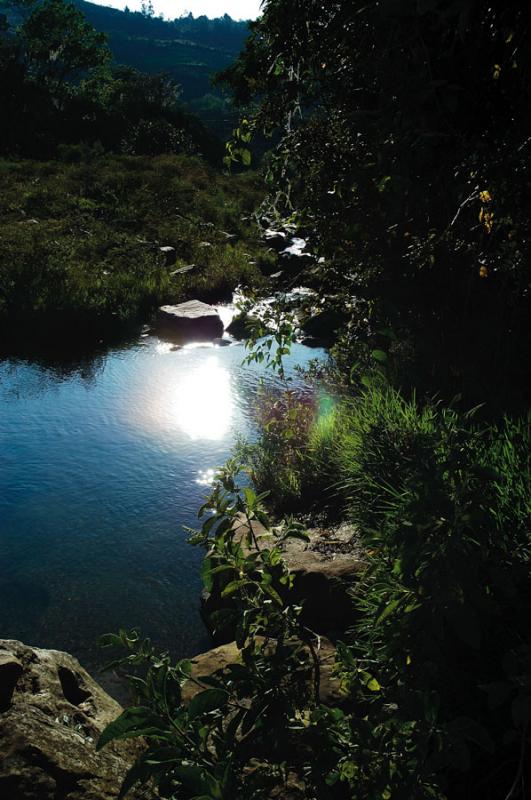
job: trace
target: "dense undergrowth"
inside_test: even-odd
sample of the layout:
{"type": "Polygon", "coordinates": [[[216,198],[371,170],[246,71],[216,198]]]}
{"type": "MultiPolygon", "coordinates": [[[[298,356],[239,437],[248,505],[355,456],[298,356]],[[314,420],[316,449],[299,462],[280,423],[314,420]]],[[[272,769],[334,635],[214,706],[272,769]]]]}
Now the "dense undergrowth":
{"type": "Polygon", "coordinates": [[[260,412],[264,425],[258,445],[242,449],[246,462],[231,462],[221,471],[201,514],[205,522],[192,540],[206,549],[205,579],[208,589],[222,576],[223,595],[234,605],[217,616],[233,615],[241,660],[198,682],[196,699],[182,703],[181,687],[192,679],[189,661],[175,666],[136,636],[107,637],[106,644],[124,644],[129,652],[120,663],[133,678],[139,702],[108,729],[101,741],[144,734],[150,746],[131,774],[131,782],[154,780],[164,798],[386,798],[477,798],[521,797],[528,771],[529,723],[531,715],[531,643],[528,624],[531,607],[529,419],[482,424],[475,413],[464,414],[442,405],[406,400],[379,377],[356,396],[316,398],[290,390],[262,398],[260,412]],[[301,622],[299,600],[290,591],[293,579],[283,562],[283,541],[291,536],[304,537],[304,530],[288,518],[275,524],[266,513],[268,497],[297,513],[326,508],[356,526],[366,566],[352,595],[352,625],[338,641],[337,673],[345,696],[339,708],[320,703],[319,637],[301,622]],[[249,472],[263,494],[257,495],[240,477],[249,472]],[[246,520],[247,534],[243,539],[235,534],[235,521],[246,520]],[[265,526],[257,536],[252,529],[255,520],[265,526]]]}
{"type": "Polygon", "coordinates": [[[45,328],[101,331],[107,324],[119,325],[148,313],[159,303],[181,301],[193,297],[215,300],[225,299],[238,284],[259,284],[260,272],[253,262],[261,259],[257,233],[249,217],[261,197],[257,179],[251,174],[227,178],[200,159],[188,156],[130,157],[98,153],[86,147],[63,148],[63,162],[7,161],[0,162],[0,322],[6,327],[30,325],[41,332],[45,328]],[[168,265],[160,247],[175,247],[176,261],[168,265]],[[196,267],[188,273],[172,274],[177,268],[195,263],[196,267]]]}

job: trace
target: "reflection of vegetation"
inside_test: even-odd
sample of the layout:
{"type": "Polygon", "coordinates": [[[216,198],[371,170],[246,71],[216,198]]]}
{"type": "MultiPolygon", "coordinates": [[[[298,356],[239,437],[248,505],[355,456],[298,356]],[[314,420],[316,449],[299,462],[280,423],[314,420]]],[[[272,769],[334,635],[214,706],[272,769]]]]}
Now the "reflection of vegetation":
{"type": "Polygon", "coordinates": [[[0,245],[0,313],[4,323],[52,324],[61,327],[74,322],[78,331],[84,324],[101,331],[102,324],[129,320],[165,301],[179,301],[196,295],[213,300],[222,298],[240,283],[255,283],[259,278],[249,256],[258,248],[253,229],[240,218],[252,210],[260,196],[255,177],[250,175],[228,180],[196,158],[163,156],[154,159],[106,156],[81,146],[62,149],[63,162],[1,163],[2,215],[0,245]],[[175,247],[175,263],[168,265],[159,246],[175,247]],[[194,263],[196,268],[184,274],[175,274],[176,269],[194,263]],[[227,239],[227,232],[235,235],[235,241],[227,239]]]}

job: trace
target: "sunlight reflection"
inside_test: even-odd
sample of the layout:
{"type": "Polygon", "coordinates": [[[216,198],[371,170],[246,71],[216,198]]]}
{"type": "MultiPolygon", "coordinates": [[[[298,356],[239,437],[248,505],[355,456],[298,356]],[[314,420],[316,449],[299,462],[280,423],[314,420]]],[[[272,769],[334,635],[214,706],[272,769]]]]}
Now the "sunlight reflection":
{"type": "Polygon", "coordinates": [[[170,353],[174,348],[171,342],[158,341],[155,347],[156,354],[161,354],[170,353]]]}
{"type": "Polygon", "coordinates": [[[196,480],[196,484],[204,486],[209,486],[213,484],[215,476],[215,470],[210,468],[206,470],[200,470],[198,474],[198,478],[196,480]]]}
{"type": "Polygon", "coordinates": [[[171,395],[163,399],[167,405],[165,412],[169,422],[173,422],[192,439],[220,440],[226,435],[231,425],[234,403],[229,372],[220,365],[217,357],[208,357],[204,363],[181,378],[172,388],[171,395]]]}

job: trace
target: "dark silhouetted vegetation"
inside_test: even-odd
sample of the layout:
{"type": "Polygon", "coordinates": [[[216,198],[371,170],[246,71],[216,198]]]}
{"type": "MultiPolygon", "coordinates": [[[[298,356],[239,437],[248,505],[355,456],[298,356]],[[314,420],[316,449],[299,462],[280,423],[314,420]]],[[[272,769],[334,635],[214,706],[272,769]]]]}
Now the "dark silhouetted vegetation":
{"type": "Polygon", "coordinates": [[[270,161],[273,213],[292,217],[312,234],[312,247],[327,260],[320,270],[322,294],[352,316],[340,355],[348,369],[364,356],[364,344],[393,356],[398,384],[478,402],[525,404],[530,348],[528,317],[530,310],[529,276],[530,244],[528,223],[530,94],[529,12],[520,3],[434,0],[429,2],[331,3],[269,1],[256,24],[244,55],[225,75],[238,103],[248,106],[247,131],[279,132],[280,138],[270,161]],[[390,330],[394,340],[380,333],[390,330]]]}
{"type": "Polygon", "coordinates": [[[154,155],[166,152],[201,153],[213,163],[219,163],[222,156],[222,141],[204,126],[198,117],[186,110],[180,100],[181,87],[171,75],[163,71],[147,74],[129,66],[114,65],[104,34],[94,28],[75,5],[61,0],[22,0],[16,5],[7,6],[11,14],[0,17],[0,100],[3,111],[0,127],[0,150],[4,155],[37,158],[55,156],[59,144],[100,143],[107,149],[138,155],[154,155]]]}

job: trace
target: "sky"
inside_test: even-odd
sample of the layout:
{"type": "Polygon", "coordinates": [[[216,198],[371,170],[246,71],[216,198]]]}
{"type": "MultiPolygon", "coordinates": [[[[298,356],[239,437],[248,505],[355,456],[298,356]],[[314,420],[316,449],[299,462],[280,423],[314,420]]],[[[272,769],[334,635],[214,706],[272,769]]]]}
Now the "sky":
{"type": "MultiPolygon", "coordinates": [[[[260,7],[260,0],[152,0],[156,15],[162,13],[166,18],[173,19],[180,16],[185,12],[191,11],[196,17],[204,14],[212,18],[222,16],[226,13],[235,19],[253,19],[258,16],[260,7]]],[[[140,10],[141,0],[89,0],[100,5],[111,6],[122,10],[126,5],[132,10],[140,10]]]]}

